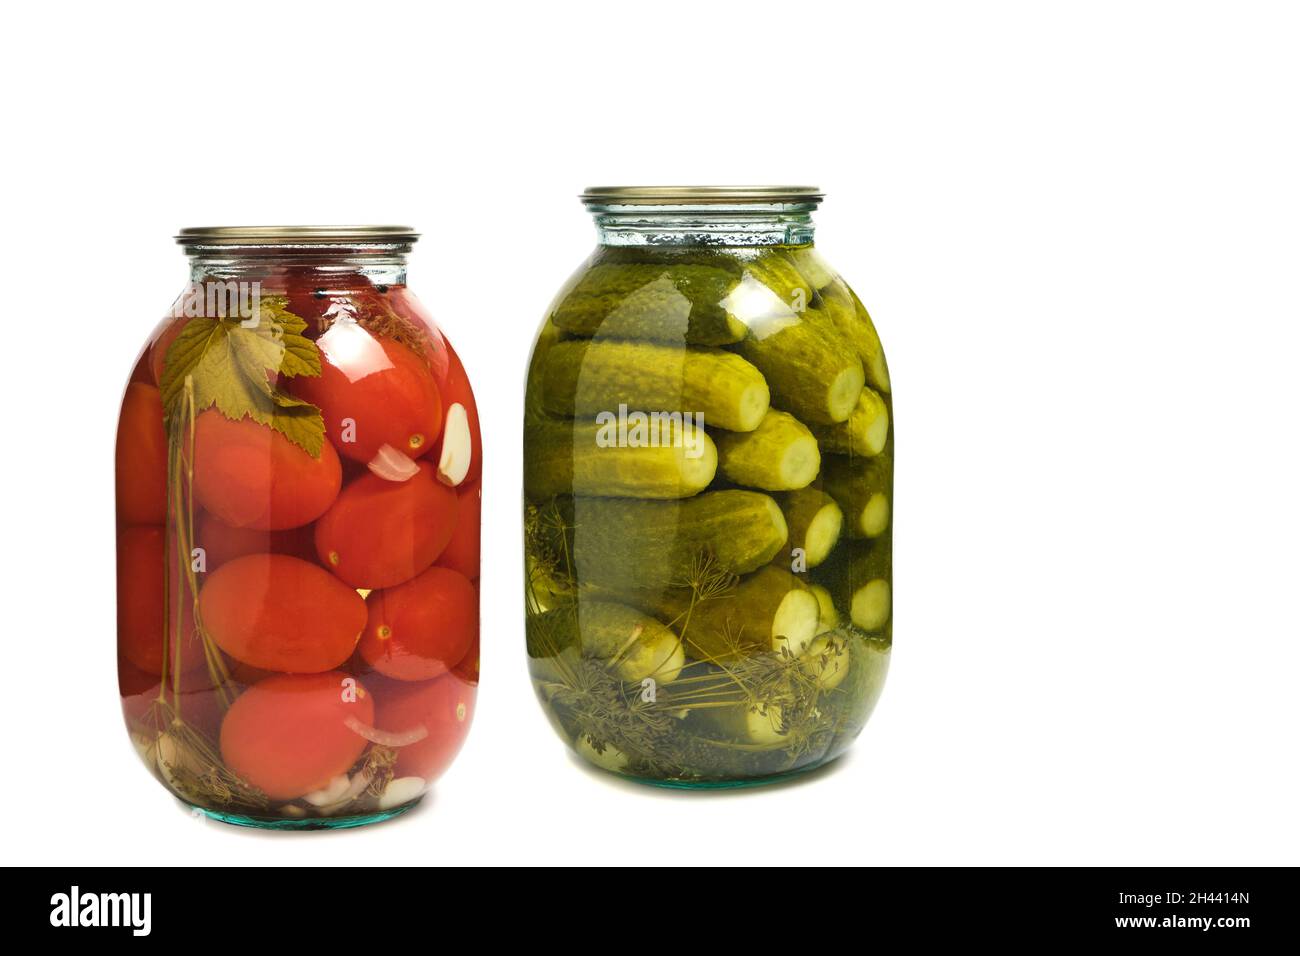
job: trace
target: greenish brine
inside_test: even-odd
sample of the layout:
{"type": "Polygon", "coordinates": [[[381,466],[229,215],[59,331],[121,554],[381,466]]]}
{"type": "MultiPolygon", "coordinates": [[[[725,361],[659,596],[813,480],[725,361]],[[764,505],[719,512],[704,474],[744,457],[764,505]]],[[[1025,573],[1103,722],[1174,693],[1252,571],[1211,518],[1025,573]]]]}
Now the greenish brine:
{"type": "Polygon", "coordinates": [[[599,245],[553,302],[536,340],[527,381],[524,445],[527,649],[535,690],[553,725],[576,752],[601,768],[651,783],[682,787],[734,786],[762,782],[821,765],[842,753],[861,731],[880,695],[892,648],[893,430],[892,388],[879,337],[858,295],[814,249],[811,216],[822,196],[807,187],[591,189],[582,197],[598,223],[599,245]]]}

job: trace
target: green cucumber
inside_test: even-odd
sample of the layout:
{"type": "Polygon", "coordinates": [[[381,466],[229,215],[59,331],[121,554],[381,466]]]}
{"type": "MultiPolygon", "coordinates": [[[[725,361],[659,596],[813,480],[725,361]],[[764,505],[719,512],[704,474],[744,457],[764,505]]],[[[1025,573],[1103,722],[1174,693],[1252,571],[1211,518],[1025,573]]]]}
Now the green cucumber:
{"type": "Polygon", "coordinates": [[[718,708],[708,715],[707,720],[720,739],[736,741],[752,748],[769,749],[780,749],[788,744],[789,728],[786,724],[781,704],[767,703],[756,705],[744,704],[718,708]]]}
{"type": "Polygon", "coordinates": [[[746,275],[764,288],[762,290],[752,287],[738,291],[732,299],[741,306],[737,312],[748,321],[775,314],[802,312],[810,303],[815,290],[786,251],[781,249],[767,249],[745,262],[746,275]]]}
{"type": "Polygon", "coordinates": [[[833,599],[828,589],[819,584],[813,583],[808,585],[809,589],[817,599],[819,604],[819,622],[817,636],[819,637],[839,626],[839,615],[834,605],[833,599]]]}
{"type": "Polygon", "coordinates": [[[840,505],[845,517],[845,535],[855,538],[873,538],[882,534],[888,529],[890,521],[891,463],[888,456],[864,458],[829,455],[824,460],[821,475],[821,486],[840,505]]]}
{"type": "Polygon", "coordinates": [[[572,557],[578,581],[621,593],[641,589],[658,589],[676,585],[703,564],[717,572],[744,574],[769,562],[787,541],[787,527],[778,504],[766,494],[741,490],[721,490],[679,500],[648,500],[585,497],[558,499],[564,526],[545,532],[564,536],[563,546],[572,557]]]}
{"type": "Polygon", "coordinates": [[[817,488],[805,488],[782,495],[779,499],[789,531],[788,550],[802,549],[802,564],[804,568],[814,568],[824,561],[840,539],[844,518],[843,511],[832,497],[817,488]]]}
{"type": "Polygon", "coordinates": [[[680,673],[685,661],[682,643],[672,631],[660,622],[622,604],[594,601],[579,601],[576,619],[582,656],[606,662],[623,681],[635,683],[651,677],[660,684],[672,683],[680,673]]]}
{"type": "Polygon", "coordinates": [[[807,427],[787,413],[771,409],[755,430],[743,433],[722,434],[717,437],[718,466],[726,478],[737,484],[769,491],[782,491],[803,488],[814,480],[820,468],[820,455],[817,441],[807,427]]]}
{"type": "Polygon", "coordinates": [[[731,591],[702,598],[689,589],[676,588],[647,596],[648,610],[669,623],[681,636],[691,656],[699,660],[722,661],[753,654],[786,651],[796,657],[805,650],[816,636],[820,615],[818,599],[799,578],[787,571],[769,565],[744,578],[731,591]]]}
{"type": "Polygon", "coordinates": [[[646,415],[632,412],[621,435],[616,422],[601,423],[551,419],[526,425],[524,434],[525,494],[534,501],[562,494],[648,498],[684,498],[702,491],[714,478],[719,460],[716,446],[704,429],[682,421],[681,413],[646,415]]]}
{"type": "Polygon", "coordinates": [[[892,613],[891,558],[891,542],[888,535],[871,542],[847,542],[837,549],[835,556],[816,572],[816,581],[826,587],[837,607],[847,612],[850,620],[856,627],[868,632],[883,630],[889,622],[892,613]]]}
{"type": "Polygon", "coordinates": [[[556,343],[549,351],[543,381],[543,404],[548,412],[568,417],[583,417],[618,412],[620,404],[635,410],[692,413],[703,418],[695,422],[735,431],[751,431],[759,425],[768,409],[770,397],[767,384],[759,370],[739,356],[719,349],[696,347],[683,348],[653,343],[573,340],[556,343]]]}
{"type": "Polygon", "coordinates": [[[890,378],[881,343],[868,312],[851,288],[840,279],[819,292],[824,311],[832,324],[843,338],[852,345],[865,371],[867,384],[878,391],[886,394],[890,393],[890,378]]]}
{"type": "Polygon", "coordinates": [[[558,666],[554,660],[574,652],[585,658],[603,661],[623,682],[636,683],[650,677],[662,684],[670,683],[678,677],[686,661],[682,643],[674,632],[658,621],[633,608],[618,603],[580,600],[540,614],[530,614],[526,622],[527,651],[535,666],[548,673],[558,666]]]}
{"type": "Polygon", "coordinates": [[[847,421],[833,425],[811,425],[810,429],[822,450],[829,453],[850,454],[866,457],[878,455],[885,447],[889,432],[889,412],[887,404],[879,394],[870,388],[864,388],[852,413],[847,421]]]}
{"type": "Polygon", "coordinates": [[[831,424],[847,420],[856,405],[865,381],[862,365],[853,349],[845,343],[819,310],[809,306],[801,314],[789,313],[750,323],[750,335],[738,345],[739,352],[763,374],[771,391],[772,401],[809,423],[831,424]]]}
{"type": "Polygon", "coordinates": [[[622,338],[697,345],[721,345],[737,342],[746,335],[746,324],[726,310],[724,302],[741,277],[734,271],[711,265],[684,263],[599,263],[588,269],[552,312],[551,321],[559,328],[577,335],[622,338]]]}

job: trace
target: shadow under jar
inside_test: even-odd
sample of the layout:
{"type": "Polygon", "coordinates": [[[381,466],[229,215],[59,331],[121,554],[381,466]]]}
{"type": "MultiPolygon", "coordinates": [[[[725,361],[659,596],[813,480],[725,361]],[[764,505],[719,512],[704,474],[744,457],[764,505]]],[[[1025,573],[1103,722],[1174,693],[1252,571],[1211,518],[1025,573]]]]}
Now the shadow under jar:
{"type": "Polygon", "coordinates": [[[823,197],[814,189],[801,187],[591,188],[582,196],[597,224],[599,244],[555,300],[534,347],[527,386],[524,447],[527,651],[536,694],[560,735],[581,757],[606,770],[669,787],[716,787],[760,783],[819,766],[840,754],[861,731],[881,692],[891,650],[892,405],[887,367],[873,323],[854,292],[814,249],[811,214],[823,197]]]}
{"type": "Polygon", "coordinates": [[[478,597],[481,446],[473,394],[458,358],[407,286],[405,257],[417,235],[402,227],[239,227],[184,230],[179,238],[190,259],[191,282],[145,345],[123,396],[116,449],[119,684],[128,730],[147,767],[181,801],[224,822],[280,829],[347,827],[385,819],[412,807],[453,760],[469,727],[478,679],[478,597]]]}

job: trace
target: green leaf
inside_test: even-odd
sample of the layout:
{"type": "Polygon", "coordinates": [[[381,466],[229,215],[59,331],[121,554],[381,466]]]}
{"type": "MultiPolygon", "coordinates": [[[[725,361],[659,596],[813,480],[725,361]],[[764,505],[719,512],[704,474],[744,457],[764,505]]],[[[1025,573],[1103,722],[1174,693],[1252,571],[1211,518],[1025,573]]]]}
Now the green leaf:
{"type": "Polygon", "coordinates": [[[321,368],[318,347],[302,334],[307,322],[287,311],[287,299],[279,295],[262,298],[257,316],[246,324],[237,319],[192,318],[168,348],[160,385],[165,412],[169,417],[175,413],[188,381],[192,387],[196,413],[212,406],[232,420],[248,417],[277,431],[315,457],[320,455],[324,440],[324,422],[319,408],[276,387],[278,377],[319,376],[321,368]]]}

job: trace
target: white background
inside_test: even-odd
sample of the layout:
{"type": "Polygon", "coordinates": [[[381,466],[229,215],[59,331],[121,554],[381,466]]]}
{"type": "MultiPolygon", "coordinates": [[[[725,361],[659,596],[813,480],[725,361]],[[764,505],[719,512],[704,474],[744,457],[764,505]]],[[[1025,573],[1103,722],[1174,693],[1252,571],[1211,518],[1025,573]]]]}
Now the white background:
{"type": "Polygon", "coordinates": [[[0,555],[4,585],[3,859],[23,863],[847,863],[1300,864],[1296,808],[1300,480],[1297,467],[1300,256],[1299,32],[1293,7],[1259,3],[585,3],[503,4],[263,3],[10,5],[3,42],[4,494],[0,555]],[[808,182],[826,189],[817,243],[871,307],[891,358],[897,417],[896,654],[882,703],[848,758],[807,782],[764,791],[700,796],[627,786],[576,766],[547,725],[526,681],[522,631],[519,501],[522,379],[531,339],[550,297],[594,243],[576,194],[587,184],[808,182]],[[477,386],[487,446],[482,695],[468,747],[421,810],[383,826],[341,834],[267,835],[193,820],[139,766],[119,720],[114,667],[112,456],[117,402],[138,347],[185,281],[185,259],[169,238],[183,225],[396,221],[421,229],[409,276],[460,352],[477,386]]]}

